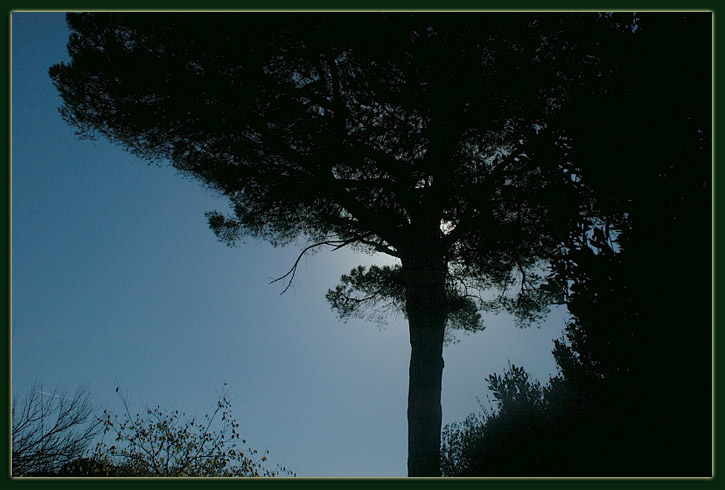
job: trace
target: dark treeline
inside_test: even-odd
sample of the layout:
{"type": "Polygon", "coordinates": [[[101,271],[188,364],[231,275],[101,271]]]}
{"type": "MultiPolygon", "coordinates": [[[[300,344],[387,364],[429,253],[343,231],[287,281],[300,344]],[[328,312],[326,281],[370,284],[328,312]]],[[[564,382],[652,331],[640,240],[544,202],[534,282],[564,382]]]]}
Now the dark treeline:
{"type": "Polygon", "coordinates": [[[571,281],[567,304],[571,317],[562,340],[554,345],[559,374],[543,386],[531,381],[524,370],[513,365],[504,375],[491,375],[487,381],[497,400],[497,409],[445,428],[443,448],[443,473],[450,476],[518,475],[657,476],[710,476],[712,471],[712,342],[711,33],[711,15],[642,14],[638,23],[638,39],[621,90],[582,101],[570,124],[583,179],[595,193],[602,213],[592,233],[581,234],[574,227],[567,256],[557,264],[562,275],[571,281]]]}

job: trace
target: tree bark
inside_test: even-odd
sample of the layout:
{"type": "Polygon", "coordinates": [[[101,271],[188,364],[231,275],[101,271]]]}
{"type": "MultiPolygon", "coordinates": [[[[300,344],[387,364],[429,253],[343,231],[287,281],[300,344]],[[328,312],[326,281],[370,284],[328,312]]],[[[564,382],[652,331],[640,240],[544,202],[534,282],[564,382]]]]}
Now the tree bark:
{"type": "Polygon", "coordinates": [[[439,258],[421,257],[415,259],[403,258],[402,262],[406,285],[406,306],[409,324],[411,351],[409,374],[408,419],[408,477],[433,477],[440,476],[440,450],[442,417],[441,398],[441,386],[444,363],[442,353],[447,310],[445,299],[445,262],[439,258]]]}

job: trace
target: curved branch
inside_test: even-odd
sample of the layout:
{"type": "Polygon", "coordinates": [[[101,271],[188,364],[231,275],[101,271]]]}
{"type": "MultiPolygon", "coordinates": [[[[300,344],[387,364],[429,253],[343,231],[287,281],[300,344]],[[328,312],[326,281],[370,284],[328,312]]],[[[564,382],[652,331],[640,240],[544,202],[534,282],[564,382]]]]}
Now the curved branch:
{"type": "Polygon", "coordinates": [[[318,242],[310,245],[304,248],[295,261],[291,269],[285,274],[269,282],[270,285],[289,277],[287,284],[280,295],[284,294],[291,286],[296,274],[299,263],[302,258],[306,253],[315,248],[326,245],[334,247],[333,251],[338,250],[356,241],[358,237],[346,240],[333,240],[318,242]]]}

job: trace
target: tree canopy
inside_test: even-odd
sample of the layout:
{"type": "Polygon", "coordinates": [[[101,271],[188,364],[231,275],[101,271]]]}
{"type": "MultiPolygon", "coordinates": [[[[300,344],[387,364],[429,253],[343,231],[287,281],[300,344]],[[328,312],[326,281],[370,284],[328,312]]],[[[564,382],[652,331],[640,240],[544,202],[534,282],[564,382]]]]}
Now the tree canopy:
{"type": "MultiPolygon", "coordinates": [[[[532,311],[540,278],[531,271],[556,248],[572,214],[579,213],[575,166],[569,154],[571,143],[552,117],[583,88],[592,89],[603,76],[609,85],[615,57],[628,39],[611,26],[614,20],[593,15],[490,14],[484,15],[325,14],[70,14],[70,63],[55,65],[50,72],[64,100],[63,115],[84,137],[105,136],[147,160],[168,163],[229,197],[234,214],[209,213],[209,222],[221,239],[232,244],[247,234],[281,244],[300,238],[334,246],[349,245],[398,257],[419,246],[421,238],[436,237],[428,245],[447,258],[453,291],[462,289],[461,283],[482,289],[519,285],[517,300],[506,304],[524,316],[532,311]]],[[[377,269],[370,281],[394,271],[377,269]]],[[[334,302],[346,315],[350,308],[334,302]]]]}

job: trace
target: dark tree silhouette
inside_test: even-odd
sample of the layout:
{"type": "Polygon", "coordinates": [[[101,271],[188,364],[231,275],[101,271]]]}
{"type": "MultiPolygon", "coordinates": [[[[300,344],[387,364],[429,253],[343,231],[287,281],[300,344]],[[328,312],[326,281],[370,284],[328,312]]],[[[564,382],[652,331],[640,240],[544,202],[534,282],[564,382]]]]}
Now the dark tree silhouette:
{"type": "MultiPolygon", "coordinates": [[[[560,373],[543,388],[527,383],[525,375],[513,368],[504,376],[520,382],[503,385],[505,395],[494,413],[470,418],[444,429],[444,474],[452,476],[710,476],[713,469],[712,220],[711,71],[712,16],[708,13],[641,14],[636,49],[629,53],[630,61],[621,71],[625,83],[620,89],[592,99],[567,115],[574,120],[585,120],[587,114],[597,114],[584,125],[569,125],[583,179],[597,196],[599,214],[583,218],[573,229],[565,254],[555,263],[561,279],[570,282],[565,301],[571,314],[564,341],[555,342],[554,354],[560,373]]],[[[491,377],[490,386],[501,391],[500,377],[491,377]]]]}
{"type": "Polygon", "coordinates": [[[617,254],[600,253],[597,257],[587,256],[578,271],[578,288],[569,309],[578,318],[573,327],[577,350],[590,353],[586,370],[608,381],[602,395],[612,420],[618,420],[623,470],[630,474],[691,475],[708,476],[712,468],[713,335],[712,312],[712,15],[708,13],[643,14],[639,45],[627,74],[627,91],[619,97],[606,97],[594,106],[601,116],[586,130],[572,135],[581,142],[580,156],[589,162],[583,176],[598,191],[600,204],[625,216],[617,254]],[[618,146],[603,148],[593,143],[602,139],[620,142],[618,146]],[[622,119],[621,113],[637,108],[630,118],[622,119]],[[684,395],[682,401],[673,399],[673,390],[684,395]],[[615,399],[627,400],[626,404],[611,402],[615,399]]]}
{"type": "MultiPolygon", "coordinates": [[[[65,103],[60,113],[86,137],[104,136],[150,162],[166,162],[229,197],[234,215],[209,212],[209,223],[221,239],[231,244],[246,234],[281,244],[304,238],[309,245],[302,253],[323,246],[356,248],[399,258],[400,266],[353,270],[327,298],[343,318],[368,312],[370,307],[400,307],[409,321],[411,350],[408,410],[408,473],[412,476],[439,476],[442,356],[446,328],[483,329],[479,311],[504,309],[513,312],[524,323],[540,318],[560,295],[560,286],[547,281],[547,264],[559,251],[572,219],[589,208],[570,154],[571,143],[557,117],[579,93],[602,91],[616,82],[617,59],[626,54],[636,17],[589,14],[436,14],[119,14],[69,14],[71,62],[52,66],[50,73],[65,103]]],[[[293,280],[297,264],[280,280],[293,280]]]]}

